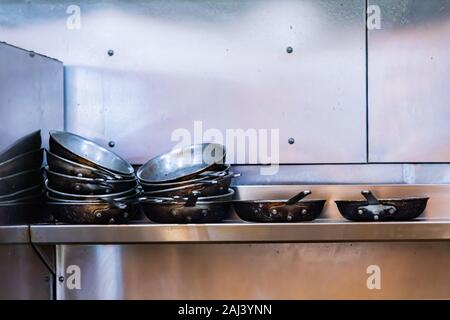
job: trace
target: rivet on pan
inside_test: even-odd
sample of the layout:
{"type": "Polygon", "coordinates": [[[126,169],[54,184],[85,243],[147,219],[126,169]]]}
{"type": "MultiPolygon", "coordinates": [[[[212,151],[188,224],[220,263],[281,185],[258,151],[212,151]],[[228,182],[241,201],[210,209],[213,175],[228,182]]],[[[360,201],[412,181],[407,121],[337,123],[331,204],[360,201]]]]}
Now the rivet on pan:
{"type": "Polygon", "coordinates": [[[276,215],[278,213],[276,209],[273,209],[272,212],[272,214],[276,215]]]}
{"type": "Polygon", "coordinates": [[[109,194],[107,193],[110,193],[110,191],[111,190],[107,189],[106,188],[105,193],[109,194]]]}
{"type": "Polygon", "coordinates": [[[124,212],[123,215],[124,218],[127,218],[129,214],[127,213],[129,212],[124,212]]]}
{"type": "Polygon", "coordinates": [[[107,53],[109,56],[113,56],[114,55],[114,51],[111,49],[109,49],[107,53]]]}
{"type": "Polygon", "coordinates": [[[302,209],[301,213],[303,214],[307,214],[308,210],[307,212],[307,209],[302,209]]]}
{"type": "Polygon", "coordinates": [[[170,211],[173,216],[176,216],[177,215],[177,211],[174,209],[173,209],[170,211]]]}
{"type": "Polygon", "coordinates": [[[258,209],[254,209],[254,213],[257,213],[255,214],[259,213],[259,210],[258,209]]]}
{"type": "Polygon", "coordinates": [[[290,46],[289,45],[286,49],[286,52],[290,54],[293,52],[293,48],[290,46]]]}
{"type": "Polygon", "coordinates": [[[81,186],[80,185],[76,185],[75,188],[76,191],[80,191],[81,190],[81,186]]]}
{"type": "Polygon", "coordinates": [[[374,215],[374,220],[379,220],[379,216],[378,215],[374,215]]]}
{"type": "Polygon", "coordinates": [[[292,221],[293,218],[292,215],[288,215],[286,219],[288,220],[286,221],[292,221]]]}
{"type": "Polygon", "coordinates": [[[364,213],[362,209],[359,209],[358,212],[358,214],[362,215],[364,213]]]}
{"type": "Polygon", "coordinates": [[[260,204],[258,205],[261,209],[264,205],[261,203],[259,203],[260,204]]]}
{"type": "Polygon", "coordinates": [[[77,177],[83,177],[83,174],[81,173],[77,173],[77,177]]]}
{"type": "Polygon", "coordinates": [[[394,214],[396,210],[394,208],[390,208],[389,211],[390,214],[394,214]]]}
{"type": "Polygon", "coordinates": [[[108,144],[108,146],[112,148],[115,147],[115,142],[113,141],[109,141],[108,144]]]}
{"type": "Polygon", "coordinates": [[[192,219],[190,216],[187,216],[186,219],[189,223],[192,219]]]}
{"type": "Polygon", "coordinates": [[[99,211],[97,214],[96,212],[96,217],[99,218],[103,217],[102,216],[102,215],[99,211]]]}
{"type": "Polygon", "coordinates": [[[291,137],[291,138],[288,139],[288,143],[292,145],[293,144],[295,143],[295,139],[291,137]]]}
{"type": "Polygon", "coordinates": [[[109,220],[109,224],[110,222],[111,224],[115,222],[114,218],[112,218],[109,220]]]}
{"type": "Polygon", "coordinates": [[[208,214],[208,210],[204,209],[203,211],[202,209],[202,213],[205,218],[208,214]]]}

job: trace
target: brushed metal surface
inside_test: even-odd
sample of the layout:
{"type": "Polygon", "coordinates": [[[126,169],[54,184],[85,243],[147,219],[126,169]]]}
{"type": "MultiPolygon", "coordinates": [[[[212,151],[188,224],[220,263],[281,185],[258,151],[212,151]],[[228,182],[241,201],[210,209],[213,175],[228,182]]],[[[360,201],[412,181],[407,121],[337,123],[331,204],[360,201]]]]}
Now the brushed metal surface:
{"type": "Polygon", "coordinates": [[[251,244],[116,245],[57,245],[57,277],[64,276],[66,280],[57,284],[57,299],[72,299],[450,299],[450,273],[450,242],[381,243],[251,244]],[[370,276],[367,271],[370,266],[378,266],[380,271],[380,289],[368,289],[367,282],[370,276]],[[72,288],[74,266],[79,267],[80,289],[72,288]]]}
{"type": "MultiPolygon", "coordinates": [[[[0,150],[2,150],[23,136],[39,129],[42,130],[43,145],[48,146],[48,131],[52,129],[62,129],[64,125],[64,93],[63,64],[59,61],[0,42],[0,117],[1,121],[0,132],[0,150]]],[[[0,35],[0,39],[4,40],[4,36],[0,35]]],[[[1,33],[5,30],[0,26],[1,33]]]]}
{"type": "Polygon", "coordinates": [[[26,300],[30,299],[37,300],[48,300],[52,299],[53,277],[49,271],[33,249],[31,245],[21,244],[2,245],[0,247],[0,299],[11,300],[26,300]]]}
{"type": "MultiPolygon", "coordinates": [[[[95,1],[57,2],[45,0],[27,1],[8,1],[0,7],[0,38],[58,58],[65,62],[66,111],[67,129],[88,137],[106,146],[110,140],[115,142],[114,150],[132,163],[143,163],[151,157],[168,150],[174,145],[171,136],[175,129],[184,128],[193,136],[195,120],[203,121],[203,132],[213,128],[225,135],[225,129],[280,129],[280,163],[366,162],[365,57],[365,0],[308,0],[196,1],[95,1]],[[71,16],[65,12],[73,3],[81,8],[81,29],[68,29],[65,22],[71,16]],[[287,143],[290,137],[295,138],[295,145],[287,143]],[[106,53],[111,49],[115,52],[111,57],[106,53]],[[287,53],[289,45],[294,51],[287,53]]],[[[266,159],[235,160],[235,150],[229,148],[228,158],[230,162],[260,163],[266,159]]],[[[260,135],[259,142],[270,138],[260,135]]]]}
{"type": "Polygon", "coordinates": [[[409,241],[450,240],[450,218],[445,219],[419,220],[412,222],[394,222],[370,223],[318,220],[308,223],[245,223],[241,222],[212,224],[190,224],[186,225],[174,224],[141,224],[108,226],[102,225],[41,225],[31,226],[31,239],[33,243],[40,244],[116,244],[139,243],[190,243],[227,242],[236,243],[243,242],[247,243],[270,242],[334,242],[409,241]]]}
{"type": "Polygon", "coordinates": [[[370,5],[380,5],[382,20],[381,30],[369,30],[368,46],[369,124],[369,161],[374,162],[450,162],[450,132],[448,124],[450,117],[450,92],[448,85],[450,78],[450,44],[448,40],[450,36],[450,0],[369,0],[370,5]]]}
{"type": "Polygon", "coordinates": [[[16,225],[12,226],[0,226],[0,244],[28,244],[30,241],[30,237],[29,226],[27,225],[16,225]]]}

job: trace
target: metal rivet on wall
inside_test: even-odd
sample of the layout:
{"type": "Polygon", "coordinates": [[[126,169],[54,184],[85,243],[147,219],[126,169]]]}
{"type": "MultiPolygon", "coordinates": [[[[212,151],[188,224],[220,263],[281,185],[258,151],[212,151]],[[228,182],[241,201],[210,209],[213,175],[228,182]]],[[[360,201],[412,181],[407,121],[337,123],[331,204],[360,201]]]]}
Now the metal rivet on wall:
{"type": "Polygon", "coordinates": [[[290,45],[289,48],[288,46],[286,50],[287,52],[287,53],[291,54],[293,51],[293,49],[290,45]]]}
{"type": "Polygon", "coordinates": [[[114,55],[114,51],[111,49],[109,50],[107,51],[109,52],[107,52],[109,56],[113,56],[114,55]]]}
{"type": "Polygon", "coordinates": [[[109,144],[109,147],[113,148],[115,146],[115,142],[113,141],[109,141],[108,146],[109,144]]]}
{"type": "Polygon", "coordinates": [[[292,145],[293,144],[295,143],[295,139],[293,138],[289,138],[288,141],[288,143],[292,145]]]}
{"type": "Polygon", "coordinates": [[[36,54],[32,51],[30,51],[29,54],[30,57],[34,57],[35,55],[36,54]]]}

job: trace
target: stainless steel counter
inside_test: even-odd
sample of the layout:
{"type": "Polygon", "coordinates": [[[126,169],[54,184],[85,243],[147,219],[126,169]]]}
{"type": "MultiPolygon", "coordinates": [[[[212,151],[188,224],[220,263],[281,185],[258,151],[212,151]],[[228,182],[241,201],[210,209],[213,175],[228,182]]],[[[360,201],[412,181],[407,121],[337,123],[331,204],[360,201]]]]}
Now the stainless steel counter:
{"type": "Polygon", "coordinates": [[[27,225],[17,225],[13,226],[0,226],[0,244],[26,244],[30,243],[30,239],[29,226],[27,225]]]}
{"type": "Polygon", "coordinates": [[[179,225],[171,224],[167,225],[155,224],[111,225],[31,225],[31,242],[39,244],[115,244],[140,243],[166,243],[221,242],[239,243],[246,242],[330,242],[387,241],[449,240],[450,240],[450,220],[437,219],[409,222],[365,223],[358,223],[342,221],[319,220],[313,223],[277,224],[246,223],[236,222],[217,224],[195,224],[179,225]]]}

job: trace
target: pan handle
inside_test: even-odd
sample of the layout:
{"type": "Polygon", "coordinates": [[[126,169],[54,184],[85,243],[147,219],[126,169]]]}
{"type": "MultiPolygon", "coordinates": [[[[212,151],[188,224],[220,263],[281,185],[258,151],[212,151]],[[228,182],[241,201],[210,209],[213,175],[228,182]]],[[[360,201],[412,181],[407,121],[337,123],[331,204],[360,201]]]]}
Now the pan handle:
{"type": "Polygon", "coordinates": [[[195,190],[194,189],[189,195],[187,200],[184,205],[186,207],[194,207],[196,205],[198,198],[200,194],[201,193],[195,190]]]}
{"type": "Polygon", "coordinates": [[[380,205],[380,203],[378,199],[375,196],[370,190],[364,190],[360,192],[367,200],[370,206],[371,205],[380,205]]]}
{"type": "Polygon", "coordinates": [[[305,190],[290,198],[290,199],[286,201],[285,205],[292,205],[298,202],[307,196],[311,194],[311,191],[309,190],[305,190]]]}

